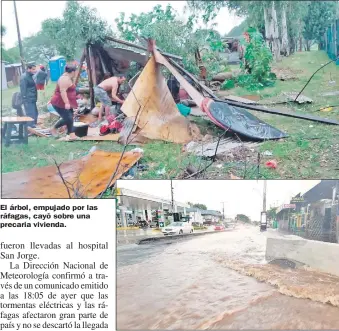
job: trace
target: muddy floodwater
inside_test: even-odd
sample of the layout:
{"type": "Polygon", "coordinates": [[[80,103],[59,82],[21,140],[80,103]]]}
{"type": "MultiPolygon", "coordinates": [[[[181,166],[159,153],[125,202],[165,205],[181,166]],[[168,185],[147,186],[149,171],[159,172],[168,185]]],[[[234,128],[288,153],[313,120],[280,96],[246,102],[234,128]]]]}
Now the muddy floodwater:
{"type": "Polygon", "coordinates": [[[257,228],[241,226],[232,231],[206,235],[189,240],[164,244],[139,245],[126,245],[118,248],[117,293],[117,325],[119,330],[138,329],[268,329],[339,329],[339,277],[303,268],[291,269],[269,264],[265,260],[266,233],[260,233],[257,228]]]}

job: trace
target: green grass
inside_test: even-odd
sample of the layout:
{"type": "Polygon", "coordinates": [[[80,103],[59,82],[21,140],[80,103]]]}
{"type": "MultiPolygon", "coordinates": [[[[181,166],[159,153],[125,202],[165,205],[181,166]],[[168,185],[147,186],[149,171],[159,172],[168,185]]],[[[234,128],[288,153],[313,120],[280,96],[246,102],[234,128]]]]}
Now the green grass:
{"type": "MultiPolygon", "coordinates": [[[[20,91],[19,90],[19,86],[16,86],[3,91],[2,92],[2,116],[10,115],[11,109],[12,95],[16,92],[20,91]]],[[[53,82],[49,82],[49,83],[45,88],[45,96],[44,98],[42,94],[39,93],[42,91],[38,91],[38,100],[37,105],[39,110],[41,111],[45,110],[45,107],[47,103],[52,95],[55,89],[56,85],[57,84],[53,82]]]]}
{"type": "MultiPolygon", "coordinates": [[[[278,141],[270,141],[262,143],[259,151],[271,150],[273,156],[262,158],[260,166],[260,175],[264,178],[275,179],[279,178],[294,179],[329,178],[338,178],[339,160],[339,127],[285,117],[255,112],[251,112],[256,116],[289,134],[289,138],[278,141]],[[266,168],[264,164],[270,159],[277,159],[278,167],[274,170],[266,168]]],[[[3,147],[2,161],[3,173],[49,165],[54,163],[53,158],[60,162],[68,161],[71,151],[74,158],[78,158],[86,154],[92,146],[108,151],[121,151],[123,147],[115,142],[94,142],[84,141],[69,143],[57,141],[53,139],[30,137],[28,145],[12,145],[8,147],[3,147]]],[[[137,174],[137,178],[148,179],[162,179],[175,178],[182,175],[188,165],[192,165],[199,169],[210,163],[193,155],[188,155],[182,152],[182,146],[170,143],[154,141],[142,147],[145,153],[141,161],[149,166],[148,170],[137,174]]],[[[322,107],[339,103],[339,97],[321,97],[319,93],[339,90],[339,66],[331,64],[315,76],[303,93],[314,100],[312,104],[303,106],[290,103],[285,106],[274,106],[274,108],[287,108],[293,111],[304,112],[339,120],[339,106],[327,114],[316,110],[322,107]],[[329,80],[336,80],[335,85],[328,85],[329,80]]],[[[273,100],[283,92],[299,92],[314,71],[329,60],[325,53],[318,51],[297,53],[285,59],[276,66],[283,68],[287,67],[293,70],[303,70],[297,74],[299,81],[277,81],[275,86],[258,91],[262,101],[273,100]]],[[[207,178],[229,178],[230,173],[242,178],[252,179],[257,178],[256,152],[247,159],[218,161],[207,170],[207,178]],[[216,166],[222,164],[222,169],[216,166]]],[[[217,135],[220,131],[214,124],[195,117],[194,121],[200,126],[203,134],[210,133],[217,135]]],[[[16,89],[10,89],[3,92],[2,101],[5,110],[10,108],[12,94],[16,89]]],[[[46,93],[46,98],[39,101],[39,108],[42,109],[53,92],[55,84],[49,84],[46,93]]],[[[252,93],[244,89],[237,87],[230,91],[234,95],[247,95],[252,93]]]]}

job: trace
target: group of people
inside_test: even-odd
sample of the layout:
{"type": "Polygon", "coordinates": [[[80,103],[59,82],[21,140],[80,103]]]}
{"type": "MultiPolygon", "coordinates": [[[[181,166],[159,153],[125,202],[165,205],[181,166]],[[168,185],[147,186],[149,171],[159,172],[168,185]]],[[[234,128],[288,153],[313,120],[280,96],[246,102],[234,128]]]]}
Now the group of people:
{"type": "MultiPolygon", "coordinates": [[[[58,115],[60,116],[60,120],[51,128],[50,132],[54,137],[58,137],[58,129],[65,126],[67,127],[68,140],[77,140],[78,138],[74,132],[74,116],[78,107],[77,98],[77,92],[74,80],[76,75],[77,67],[73,65],[65,65],[65,71],[58,80],[57,85],[50,101],[50,104],[58,115]]],[[[43,90],[47,80],[47,75],[43,75],[45,72],[43,66],[37,74],[36,65],[28,65],[25,73],[21,76],[20,89],[22,101],[27,116],[33,118],[33,122],[29,125],[34,128],[37,123],[38,116],[37,101],[38,97],[37,90],[43,90]],[[36,80],[33,78],[36,74],[36,80]]],[[[94,87],[94,91],[95,99],[101,103],[101,108],[98,115],[98,122],[101,122],[103,116],[108,117],[113,103],[122,105],[125,102],[118,95],[120,85],[124,83],[126,79],[125,77],[113,77],[108,73],[102,82],[98,85],[94,87]]]]}
{"type": "MultiPolygon", "coordinates": [[[[50,130],[52,136],[57,137],[59,136],[58,130],[62,127],[67,128],[67,140],[77,140],[79,139],[74,132],[74,118],[78,108],[77,95],[77,91],[75,83],[75,78],[77,70],[76,65],[65,65],[65,71],[58,80],[56,87],[49,104],[60,117],[60,119],[50,130]]],[[[21,76],[20,87],[22,101],[27,116],[33,118],[33,123],[30,124],[31,127],[36,127],[38,116],[37,101],[38,97],[37,90],[44,90],[48,77],[45,69],[42,65],[37,73],[36,65],[28,65],[26,72],[21,76]]],[[[116,77],[108,73],[104,76],[104,80],[94,87],[94,95],[96,100],[101,103],[101,107],[98,111],[98,119],[94,124],[95,127],[102,121],[103,115],[107,119],[109,119],[112,105],[121,105],[125,102],[119,95],[119,89],[126,79],[124,76],[116,77]]],[[[167,83],[170,91],[176,103],[180,102],[180,85],[176,79],[172,76],[167,83]]]]}

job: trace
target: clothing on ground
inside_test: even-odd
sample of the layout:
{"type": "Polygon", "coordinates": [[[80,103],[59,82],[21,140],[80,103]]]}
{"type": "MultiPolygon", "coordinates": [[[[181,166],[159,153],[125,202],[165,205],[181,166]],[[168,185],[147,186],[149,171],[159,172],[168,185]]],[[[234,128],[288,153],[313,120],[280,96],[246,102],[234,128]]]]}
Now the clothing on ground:
{"type": "Polygon", "coordinates": [[[95,99],[100,102],[105,106],[109,106],[110,107],[112,106],[112,102],[107,92],[102,88],[98,86],[96,86],[95,88],[94,86],[94,91],[95,99]]]}
{"type": "Polygon", "coordinates": [[[57,129],[58,129],[66,125],[67,127],[68,134],[70,134],[74,132],[73,122],[74,124],[73,115],[73,109],[67,110],[53,105],[53,107],[58,114],[60,115],[61,119],[55,124],[54,128],[57,129]]]}

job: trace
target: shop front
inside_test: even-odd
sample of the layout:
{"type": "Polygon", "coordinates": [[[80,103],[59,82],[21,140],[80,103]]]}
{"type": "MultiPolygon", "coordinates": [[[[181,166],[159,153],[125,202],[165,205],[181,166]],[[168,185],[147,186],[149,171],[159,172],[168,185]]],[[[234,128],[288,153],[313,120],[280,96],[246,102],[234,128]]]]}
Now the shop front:
{"type": "Polygon", "coordinates": [[[183,203],[180,203],[176,201],[173,202],[173,212],[172,209],[172,201],[139,192],[121,188],[118,191],[117,198],[118,202],[117,209],[117,226],[125,227],[132,226],[136,226],[140,225],[140,222],[147,224],[147,226],[154,228],[164,227],[174,221],[175,213],[179,214],[180,218],[186,215],[186,210],[189,206],[183,203]]]}

